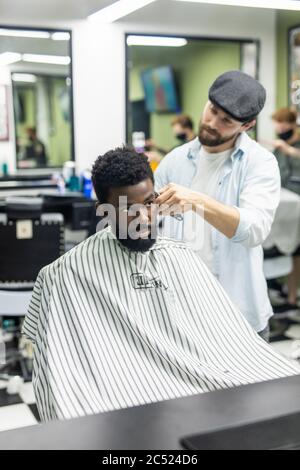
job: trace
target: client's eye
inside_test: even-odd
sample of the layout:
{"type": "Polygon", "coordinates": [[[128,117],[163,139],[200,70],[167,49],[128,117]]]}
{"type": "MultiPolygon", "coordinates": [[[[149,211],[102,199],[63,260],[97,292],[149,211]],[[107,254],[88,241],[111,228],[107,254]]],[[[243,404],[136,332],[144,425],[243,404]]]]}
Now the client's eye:
{"type": "Polygon", "coordinates": [[[153,200],[152,198],[149,202],[148,200],[144,205],[147,207],[151,207],[155,202],[155,199],[157,198],[153,197],[153,200]]]}

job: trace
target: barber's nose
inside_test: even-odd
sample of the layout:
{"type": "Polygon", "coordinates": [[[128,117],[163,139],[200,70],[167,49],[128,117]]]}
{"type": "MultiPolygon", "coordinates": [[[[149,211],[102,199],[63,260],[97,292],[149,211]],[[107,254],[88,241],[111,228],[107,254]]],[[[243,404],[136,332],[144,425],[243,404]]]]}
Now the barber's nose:
{"type": "Polygon", "coordinates": [[[209,122],[209,126],[212,130],[216,130],[217,132],[218,126],[218,120],[217,116],[213,116],[210,120],[209,122]]]}

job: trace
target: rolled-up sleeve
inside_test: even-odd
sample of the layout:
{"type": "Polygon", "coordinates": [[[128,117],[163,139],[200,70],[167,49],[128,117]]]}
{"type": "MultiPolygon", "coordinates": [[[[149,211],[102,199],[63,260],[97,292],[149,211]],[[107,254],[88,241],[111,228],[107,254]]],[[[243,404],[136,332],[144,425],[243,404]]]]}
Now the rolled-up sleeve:
{"type": "Polygon", "coordinates": [[[239,202],[235,207],[239,212],[240,220],[235,234],[230,241],[240,243],[247,247],[254,247],[262,244],[269,234],[280,199],[280,175],[277,161],[271,153],[265,152],[261,157],[257,155],[249,165],[239,198],[239,202]]]}

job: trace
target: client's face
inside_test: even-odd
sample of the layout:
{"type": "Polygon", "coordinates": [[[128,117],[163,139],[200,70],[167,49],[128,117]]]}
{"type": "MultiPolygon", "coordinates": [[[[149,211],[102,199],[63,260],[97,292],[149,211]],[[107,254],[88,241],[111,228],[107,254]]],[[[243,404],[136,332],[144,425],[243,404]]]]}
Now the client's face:
{"type": "Polygon", "coordinates": [[[155,195],[153,184],[150,178],[135,185],[112,188],[109,193],[107,203],[113,205],[115,209],[116,218],[113,225],[116,237],[124,246],[133,251],[137,251],[144,252],[149,250],[154,244],[156,240],[157,222],[157,209],[155,205],[156,193],[155,195]]]}

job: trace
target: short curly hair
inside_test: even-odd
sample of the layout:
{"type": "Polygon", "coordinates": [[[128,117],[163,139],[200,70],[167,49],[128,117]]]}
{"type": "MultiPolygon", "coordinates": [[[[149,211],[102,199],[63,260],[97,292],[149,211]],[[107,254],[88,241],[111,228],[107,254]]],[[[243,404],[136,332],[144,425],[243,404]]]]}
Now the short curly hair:
{"type": "Polygon", "coordinates": [[[92,171],[92,180],[94,189],[99,202],[106,203],[109,191],[111,188],[116,187],[134,185],[139,183],[149,178],[154,182],[153,172],[152,171],[147,158],[144,154],[138,153],[131,146],[123,146],[109,151],[103,155],[98,157],[93,166],[92,171]]]}

